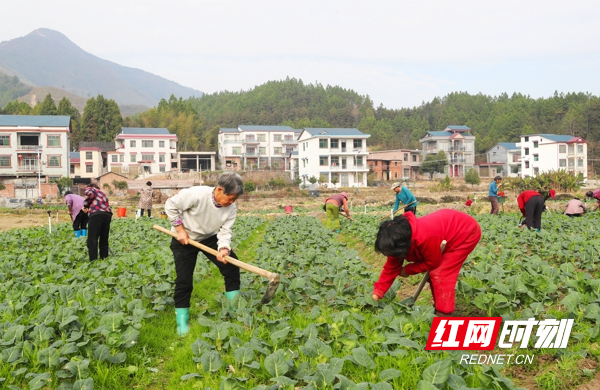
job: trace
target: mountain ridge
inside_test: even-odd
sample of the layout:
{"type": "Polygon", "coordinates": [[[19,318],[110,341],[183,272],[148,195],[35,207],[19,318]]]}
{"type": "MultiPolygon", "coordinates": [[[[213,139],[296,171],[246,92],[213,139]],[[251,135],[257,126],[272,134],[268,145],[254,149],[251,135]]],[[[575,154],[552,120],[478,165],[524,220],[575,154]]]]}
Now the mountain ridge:
{"type": "Polygon", "coordinates": [[[141,105],[151,107],[156,106],[162,98],[167,99],[172,94],[178,97],[186,98],[194,96],[199,97],[203,95],[201,91],[183,86],[175,82],[139,69],[123,66],[96,56],[83,50],[61,33],[52,29],[39,28],[25,36],[6,41],[0,42],[0,69],[36,86],[49,86],[59,88],[73,94],[87,98],[101,94],[106,98],[113,99],[120,105],[141,105]]]}

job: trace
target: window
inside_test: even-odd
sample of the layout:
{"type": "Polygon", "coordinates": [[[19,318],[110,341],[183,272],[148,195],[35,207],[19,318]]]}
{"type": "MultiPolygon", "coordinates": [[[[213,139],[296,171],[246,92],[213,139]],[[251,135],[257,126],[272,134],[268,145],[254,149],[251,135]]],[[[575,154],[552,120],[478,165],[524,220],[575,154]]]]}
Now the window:
{"type": "Polygon", "coordinates": [[[325,183],[329,182],[329,172],[320,172],[320,179],[323,179],[324,184],[325,183]]]}
{"type": "Polygon", "coordinates": [[[131,154],[130,157],[130,162],[135,163],[137,161],[136,158],[136,154],[131,154]]]}
{"type": "Polygon", "coordinates": [[[397,166],[399,164],[396,162],[394,162],[394,166],[397,166]]]}
{"type": "Polygon", "coordinates": [[[357,156],[356,158],[356,162],[357,166],[362,166],[363,162],[363,157],[361,156],[357,156]]]}
{"type": "Polygon", "coordinates": [[[124,161],[124,156],[125,155],[121,154],[119,156],[119,162],[123,163],[124,161]]]}
{"type": "Polygon", "coordinates": [[[130,140],[130,146],[131,148],[135,148],[136,146],[136,141],[134,140],[130,140]]]}
{"type": "Polygon", "coordinates": [[[583,160],[584,159],[580,158],[576,161],[578,161],[577,164],[577,166],[581,168],[582,166],[583,168],[583,160]]]}
{"type": "Polygon", "coordinates": [[[116,163],[118,162],[118,155],[114,154],[116,155],[112,155],[111,158],[111,162],[116,163]]]}
{"type": "Polygon", "coordinates": [[[293,154],[293,150],[294,148],[292,147],[286,147],[285,152],[286,155],[291,155],[292,152],[293,154]]]}
{"type": "Polygon", "coordinates": [[[417,159],[417,155],[413,155],[412,158],[413,156],[412,160],[413,162],[417,162],[418,160],[417,159]]]}
{"type": "Polygon", "coordinates": [[[559,145],[559,153],[566,153],[566,145],[559,145]]]}
{"type": "Polygon", "coordinates": [[[353,147],[356,148],[362,148],[362,139],[354,139],[353,143],[353,147]]]}
{"type": "Polygon", "coordinates": [[[281,142],[282,139],[282,135],[278,134],[275,134],[274,137],[274,141],[277,142],[281,142]]]}
{"type": "Polygon", "coordinates": [[[264,134],[258,134],[258,141],[261,142],[266,142],[266,135],[264,134]]]}
{"type": "Polygon", "coordinates": [[[331,166],[335,166],[334,167],[339,165],[339,157],[337,156],[331,156],[331,166]]]}
{"type": "Polygon", "coordinates": [[[241,153],[241,147],[233,147],[232,150],[232,154],[236,155],[240,155],[241,153]]]}
{"type": "Polygon", "coordinates": [[[159,172],[160,172],[164,173],[165,171],[165,166],[160,166],[159,168],[159,172]]]}
{"type": "Polygon", "coordinates": [[[161,141],[163,140],[159,141],[159,148],[164,148],[165,146],[165,141],[161,141]]]}
{"type": "Polygon", "coordinates": [[[89,151],[85,153],[87,154],[86,155],[85,159],[88,160],[92,160],[93,158],[93,153],[89,151]]]}
{"type": "Polygon", "coordinates": [[[11,165],[11,156],[9,155],[1,155],[0,158],[0,167],[10,167],[11,165]]]}
{"type": "Polygon", "coordinates": [[[534,141],[533,143],[533,147],[536,148],[540,147],[539,146],[539,142],[538,141],[534,141]]]}
{"type": "Polygon", "coordinates": [[[330,143],[330,147],[333,149],[335,149],[339,148],[339,140],[337,139],[331,139],[330,143]]]}
{"type": "Polygon", "coordinates": [[[281,154],[282,152],[282,147],[274,147],[274,154],[281,154]]]}
{"type": "Polygon", "coordinates": [[[408,153],[404,153],[404,161],[409,161],[408,158],[408,153]]]}
{"type": "Polygon", "coordinates": [[[8,135],[0,135],[0,146],[10,146],[10,136],[8,135]]]}
{"type": "Polygon", "coordinates": [[[328,144],[327,139],[319,139],[319,148],[328,148],[328,144]]]}
{"type": "Polygon", "coordinates": [[[48,135],[47,144],[48,142],[48,147],[60,147],[60,136],[58,135],[48,135]]]}
{"type": "Polygon", "coordinates": [[[161,154],[160,156],[159,154],[159,163],[164,163],[165,161],[165,155],[161,154]]]}
{"type": "Polygon", "coordinates": [[[93,173],[93,165],[91,164],[87,164],[86,167],[86,173],[93,173]]]}
{"type": "Polygon", "coordinates": [[[568,160],[564,159],[559,159],[559,167],[563,168],[566,167],[566,161],[568,160]]]}
{"type": "Polygon", "coordinates": [[[529,167],[529,161],[525,161],[525,168],[528,169],[529,167]]]}
{"type": "Polygon", "coordinates": [[[142,147],[145,148],[152,148],[153,146],[153,140],[142,140],[142,147]]]}
{"type": "Polygon", "coordinates": [[[328,165],[328,157],[324,156],[320,156],[320,166],[324,166],[328,165]]]}
{"type": "Polygon", "coordinates": [[[266,147],[259,147],[259,154],[262,155],[266,155],[266,147]]]}
{"type": "Polygon", "coordinates": [[[142,154],[142,160],[147,161],[153,161],[154,159],[154,154],[142,154]]]}
{"type": "Polygon", "coordinates": [[[60,167],[61,165],[61,156],[48,156],[48,166],[51,167],[60,167]]]}
{"type": "MultiPolygon", "coordinates": [[[[578,154],[582,154],[583,152],[583,145],[577,145],[577,152],[578,154]]],[[[1,139],[1,135],[0,137],[1,139]]],[[[1,146],[1,142],[0,144],[1,146]]]]}
{"type": "Polygon", "coordinates": [[[529,137],[527,136],[525,136],[524,139],[525,142],[528,142],[529,141],[529,137]]]}
{"type": "Polygon", "coordinates": [[[398,178],[398,173],[396,172],[394,172],[394,178],[398,178]]]}
{"type": "Polygon", "coordinates": [[[539,157],[538,154],[534,154],[533,157],[533,161],[539,161],[539,157]]]}
{"type": "Polygon", "coordinates": [[[525,151],[525,155],[529,155],[529,148],[525,148],[524,151],[525,151]]]}

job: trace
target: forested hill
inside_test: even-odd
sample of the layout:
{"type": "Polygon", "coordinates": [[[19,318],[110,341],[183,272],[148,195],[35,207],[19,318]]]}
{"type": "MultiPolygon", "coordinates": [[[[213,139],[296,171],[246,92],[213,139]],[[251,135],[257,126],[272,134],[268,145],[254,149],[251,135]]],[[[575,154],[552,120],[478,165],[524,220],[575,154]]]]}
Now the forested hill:
{"type": "Polygon", "coordinates": [[[478,153],[484,152],[497,142],[518,142],[520,134],[543,133],[568,134],[583,136],[590,142],[590,153],[594,155],[600,140],[600,98],[584,93],[555,93],[552,97],[535,99],[520,94],[493,96],[455,92],[413,108],[389,109],[382,106],[374,107],[370,96],[362,96],[352,90],[318,84],[305,84],[300,80],[289,78],[281,81],[272,81],[248,91],[232,92],[225,91],[187,100],[204,121],[204,129],[209,130],[216,126],[235,127],[241,124],[252,125],[289,125],[295,128],[314,127],[355,127],[371,136],[368,142],[373,149],[414,148],[419,146],[418,141],[427,131],[441,130],[450,125],[468,125],[477,137],[476,147],[478,153]]]}

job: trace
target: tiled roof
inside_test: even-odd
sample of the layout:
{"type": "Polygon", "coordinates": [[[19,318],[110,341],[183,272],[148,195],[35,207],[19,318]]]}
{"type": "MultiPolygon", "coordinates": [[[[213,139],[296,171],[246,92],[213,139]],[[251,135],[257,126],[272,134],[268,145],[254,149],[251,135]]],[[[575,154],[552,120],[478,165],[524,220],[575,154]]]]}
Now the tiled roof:
{"type": "Polygon", "coordinates": [[[451,125],[447,127],[445,130],[451,129],[449,130],[458,131],[468,131],[472,130],[467,126],[463,125],[451,125]]]}
{"type": "Polygon", "coordinates": [[[78,144],[80,149],[85,148],[97,148],[101,150],[102,151],[112,151],[116,150],[115,143],[113,142],[90,142],[82,141],[78,144]]]}
{"type": "Polygon", "coordinates": [[[169,135],[171,134],[167,128],[136,128],[122,127],[121,130],[121,134],[142,135],[150,134],[155,135],[169,135]]]}
{"type": "Polygon", "coordinates": [[[70,123],[70,116],[39,115],[0,115],[0,126],[22,126],[45,127],[69,127],[70,123]]]}
{"type": "Polygon", "coordinates": [[[304,130],[312,136],[365,136],[369,137],[371,135],[363,133],[359,130],[355,128],[305,128],[304,130]]]}
{"type": "Polygon", "coordinates": [[[497,144],[501,146],[509,150],[521,149],[515,145],[517,144],[516,143],[502,142],[501,142],[497,144]]]}
{"type": "Polygon", "coordinates": [[[236,128],[220,128],[220,132],[225,133],[239,133],[239,130],[236,128]]]}
{"type": "Polygon", "coordinates": [[[294,129],[289,126],[266,126],[244,125],[239,125],[238,128],[243,131],[294,131],[294,129]]]}

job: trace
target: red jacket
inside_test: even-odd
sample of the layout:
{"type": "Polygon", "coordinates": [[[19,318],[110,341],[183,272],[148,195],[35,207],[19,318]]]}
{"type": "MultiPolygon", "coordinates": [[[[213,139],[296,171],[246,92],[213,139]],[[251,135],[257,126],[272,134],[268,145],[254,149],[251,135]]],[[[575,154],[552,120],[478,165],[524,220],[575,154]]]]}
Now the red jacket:
{"type": "Polygon", "coordinates": [[[401,271],[405,260],[411,263],[404,267],[406,274],[411,275],[421,273],[435,269],[441,264],[442,258],[440,247],[442,241],[447,240],[445,252],[451,251],[462,244],[476,229],[480,231],[477,221],[469,215],[459,211],[448,209],[443,209],[419,218],[415,217],[413,213],[406,213],[401,216],[408,220],[412,230],[411,245],[405,258],[388,257],[387,261],[383,268],[379,279],[374,285],[374,294],[383,297],[401,271]]]}
{"type": "Polygon", "coordinates": [[[521,211],[523,216],[525,216],[525,205],[532,197],[537,196],[542,196],[542,195],[535,191],[531,190],[526,190],[521,193],[517,198],[517,200],[518,206],[521,211]]]}

